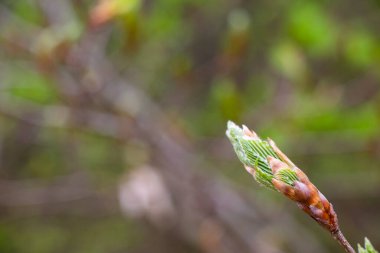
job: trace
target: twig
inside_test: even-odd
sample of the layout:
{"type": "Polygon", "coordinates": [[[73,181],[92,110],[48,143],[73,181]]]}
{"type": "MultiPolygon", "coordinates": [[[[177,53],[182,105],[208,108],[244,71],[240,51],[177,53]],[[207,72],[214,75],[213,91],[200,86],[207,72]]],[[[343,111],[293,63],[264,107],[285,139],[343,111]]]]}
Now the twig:
{"type": "Polygon", "coordinates": [[[339,228],[336,232],[332,233],[333,236],[345,250],[348,253],[355,253],[355,250],[353,248],[344,236],[340,229],[339,228]]]}

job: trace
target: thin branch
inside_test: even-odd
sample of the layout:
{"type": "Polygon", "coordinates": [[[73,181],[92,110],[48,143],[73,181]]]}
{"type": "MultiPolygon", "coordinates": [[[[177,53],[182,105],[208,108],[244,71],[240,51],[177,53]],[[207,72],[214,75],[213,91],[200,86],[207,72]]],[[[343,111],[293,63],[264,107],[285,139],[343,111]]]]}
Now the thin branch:
{"type": "Polygon", "coordinates": [[[355,253],[355,251],[348,241],[346,239],[341,231],[342,230],[338,230],[334,233],[332,233],[333,236],[345,250],[348,253],[355,253]]]}

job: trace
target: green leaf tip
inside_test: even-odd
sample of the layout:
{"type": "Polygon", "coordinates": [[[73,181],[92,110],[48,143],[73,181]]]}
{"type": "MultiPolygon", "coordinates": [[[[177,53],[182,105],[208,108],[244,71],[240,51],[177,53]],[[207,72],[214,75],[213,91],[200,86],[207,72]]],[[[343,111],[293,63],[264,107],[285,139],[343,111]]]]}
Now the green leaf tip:
{"type": "Polygon", "coordinates": [[[358,246],[358,253],[378,253],[378,251],[374,249],[374,248],[368,238],[365,238],[365,242],[364,244],[365,248],[363,248],[359,243],[358,246]]]}
{"type": "Polygon", "coordinates": [[[230,141],[240,161],[244,164],[245,164],[246,160],[246,158],[243,150],[241,146],[239,141],[242,137],[243,136],[243,132],[236,124],[231,121],[228,121],[226,134],[230,141]]]}
{"type": "Polygon", "coordinates": [[[280,170],[276,173],[276,179],[277,179],[288,184],[289,185],[294,185],[294,182],[298,180],[298,178],[295,171],[294,171],[290,169],[285,169],[287,168],[280,170]]]}
{"type": "Polygon", "coordinates": [[[239,159],[245,166],[248,172],[252,174],[258,183],[271,189],[276,190],[271,180],[275,178],[289,185],[293,185],[298,178],[296,174],[292,169],[285,165],[284,168],[278,171],[274,174],[270,164],[269,165],[268,158],[271,157],[281,161],[282,161],[276,147],[266,140],[262,140],[255,132],[250,130],[245,126],[240,127],[231,121],[228,121],[226,134],[230,141],[239,159]]]}

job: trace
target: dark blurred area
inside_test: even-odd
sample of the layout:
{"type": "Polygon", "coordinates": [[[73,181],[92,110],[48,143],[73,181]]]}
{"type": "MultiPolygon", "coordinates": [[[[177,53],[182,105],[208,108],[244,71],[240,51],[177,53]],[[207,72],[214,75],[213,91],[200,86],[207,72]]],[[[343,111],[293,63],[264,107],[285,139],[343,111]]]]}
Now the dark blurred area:
{"type": "Polygon", "coordinates": [[[91,252],[171,253],[184,252],[224,253],[245,252],[271,253],[290,252],[299,253],[342,252],[337,243],[321,228],[288,200],[259,186],[240,164],[225,134],[227,119],[247,125],[263,137],[271,137],[310,178],[333,204],[347,239],[354,245],[368,237],[376,248],[380,249],[380,1],[275,1],[126,0],[1,0],[0,5],[0,253],[91,252]]]}

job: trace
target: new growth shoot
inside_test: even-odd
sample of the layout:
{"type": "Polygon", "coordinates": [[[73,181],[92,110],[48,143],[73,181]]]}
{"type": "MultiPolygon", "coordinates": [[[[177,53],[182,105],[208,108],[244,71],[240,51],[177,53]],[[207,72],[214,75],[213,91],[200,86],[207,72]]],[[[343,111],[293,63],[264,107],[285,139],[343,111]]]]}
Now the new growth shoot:
{"type": "MultiPolygon", "coordinates": [[[[254,132],[243,125],[241,128],[229,120],[227,128],[226,134],[232,144],[235,151],[239,159],[243,164],[248,173],[250,173],[259,184],[265,187],[279,192],[296,203],[298,207],[308,214],[312,218],[323,227],[329,231],[332,235],[344,248],[347,253],[355,253],[355,251],[345,238],[339,228],[337,216],[332,205],[313,183],[312,184],[306,174],[293,163],[276,145],[272,139],[263,140],[254,132]]],[[[369,242],[366,241],[366,250],[359,246],[359,253],[377,253],[369,242]]]]}

